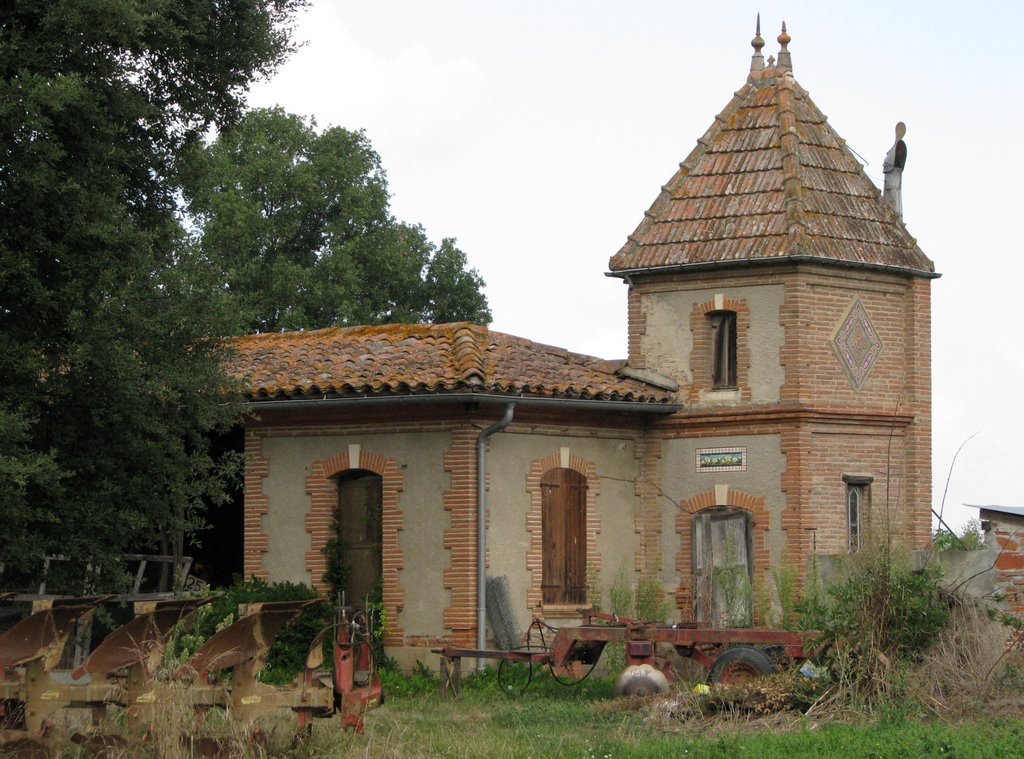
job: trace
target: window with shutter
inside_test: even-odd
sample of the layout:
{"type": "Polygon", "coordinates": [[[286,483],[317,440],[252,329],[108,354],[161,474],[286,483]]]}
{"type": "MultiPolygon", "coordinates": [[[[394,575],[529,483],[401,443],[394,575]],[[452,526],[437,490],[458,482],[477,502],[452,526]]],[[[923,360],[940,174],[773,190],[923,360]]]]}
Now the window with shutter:
{"type": "Polygon", "coordinates": [[[543,602],[547,604],[586,604],[586,480],[582,474],[566,467],[547,471],[541,478],[542,499],[543,571],[542,580],[543,602]]]}

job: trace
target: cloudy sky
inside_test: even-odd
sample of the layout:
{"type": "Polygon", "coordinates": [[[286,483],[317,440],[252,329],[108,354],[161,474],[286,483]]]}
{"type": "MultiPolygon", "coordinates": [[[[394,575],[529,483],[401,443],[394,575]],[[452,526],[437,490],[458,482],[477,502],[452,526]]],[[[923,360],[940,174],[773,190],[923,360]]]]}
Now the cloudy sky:
{"type": "Polygon", "coordinates": [[[494,318],[492,329],[610,359],[626,356],[625,284],[605,276],[608,261],[634,229],[659,191],[748,74],[755,14],[761,12],[766,55],[777,53],[779,25],[787,21],[795,76],[850,147],[863,157],[868,175],[881,184],[881,163],[899,119],[906,123],[909,156],[903,186],[905,223],[943,276],[933,283],[934,487],[937,511],[956,449],[971,435],[953,470],[945,510],[955,525],[978,513],[963,502],[1023,506],[1024,350],[1018,304],[1024,299],[1022,158],[1024,7],[1022,3],[876,2],[693,3],[681,0],[615,2],[479,0],[314,0],[295,31],[306,44],[272,81],[256,86],[249,101],[315,117],[318,124],[365,130],[387,168],[395,216],[423,224],[434,241],[454,236],[485,280],[494,318]]]}

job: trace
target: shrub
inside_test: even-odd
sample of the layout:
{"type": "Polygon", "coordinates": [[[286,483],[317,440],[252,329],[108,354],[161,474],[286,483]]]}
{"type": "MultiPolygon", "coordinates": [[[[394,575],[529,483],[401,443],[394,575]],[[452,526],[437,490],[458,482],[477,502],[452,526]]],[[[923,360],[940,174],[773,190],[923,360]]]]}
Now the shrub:
{"type": "MultiPolygon", "coordinates": [[[[317,598],[316,592],[304,584],[284,582],[269,583],[254,577],[249,582],[213,591],[218,596],[216,600],[198,611],[187,631],[179,632],[169,649],[170,655],[183,659],[191,656],[212,634],[238,620],[238,605],[258,602],[304,600],[317,598]]],[[[332,621],[328,604],[320,604],[304,611],[293,625],[280,631],[270,649],[266,666],[261,677],[266,682],[284,683],[304,669],[310,644],[318,633],[332,621]]]]}
{"type": "Polygon", "coordinates": [[[840,688],[840,696],[869,707],[895,703],[904,692],[906,666],[919,660],[947,624],[950,610],[939,594],[939,571],[933,567],[915,572],[906,560],[896,558],[889,550],[867,549],[851,558],[848,577],[830,585],[823,599],[816,601],[807,599],[800,604],[802,627],[821,633],[815,644],[824,648],[825,657],[840,688]]]}

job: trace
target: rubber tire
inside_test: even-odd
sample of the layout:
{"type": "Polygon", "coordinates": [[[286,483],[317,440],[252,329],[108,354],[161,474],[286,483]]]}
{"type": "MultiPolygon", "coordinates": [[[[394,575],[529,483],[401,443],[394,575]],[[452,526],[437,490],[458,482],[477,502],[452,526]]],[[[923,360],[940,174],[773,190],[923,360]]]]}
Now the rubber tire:
{"type": "Polygon", "coordinates": [[[711,685],[722,682],[728,683],[733,681],[731,675],[732,671],[745,674],[749,677],[758,677],[770,674],[776,670],[774,663],[763,651],[749,646],[737,646],[723,651],[714,661],[708,670],[707,683],[711,685]]]}

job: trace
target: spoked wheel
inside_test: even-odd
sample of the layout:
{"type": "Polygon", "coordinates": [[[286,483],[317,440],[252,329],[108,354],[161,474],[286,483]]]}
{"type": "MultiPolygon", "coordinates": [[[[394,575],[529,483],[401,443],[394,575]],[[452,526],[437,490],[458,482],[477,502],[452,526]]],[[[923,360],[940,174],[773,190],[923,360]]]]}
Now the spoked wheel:
{"type": "Polygon", "coordinates": [[[587,664],[581,661],[575,660],[564,666],[559,666],[551,665],[550,670],[553,679],[561,685],[569,687],[579,684],[589,676],[595,668],[597,661],[587,664]]]}
{"type": "Polygon", "coordinates": [[[533,675],[533,661],[522,662],[503,659],[499,663],[497,673],[497,679],[500,690],[510,697],[517,697],[526,691],[532,681],[533,675]]]}
{"type": "Polygon", "coordinates": [[[708,671],[707,682],[711,684],[720,683],[727,684],[747,682],[775,671],[775,667],[771,659],[761,650],[748,646],[736,646],[722,652],[711,665],[708,671]]]}

